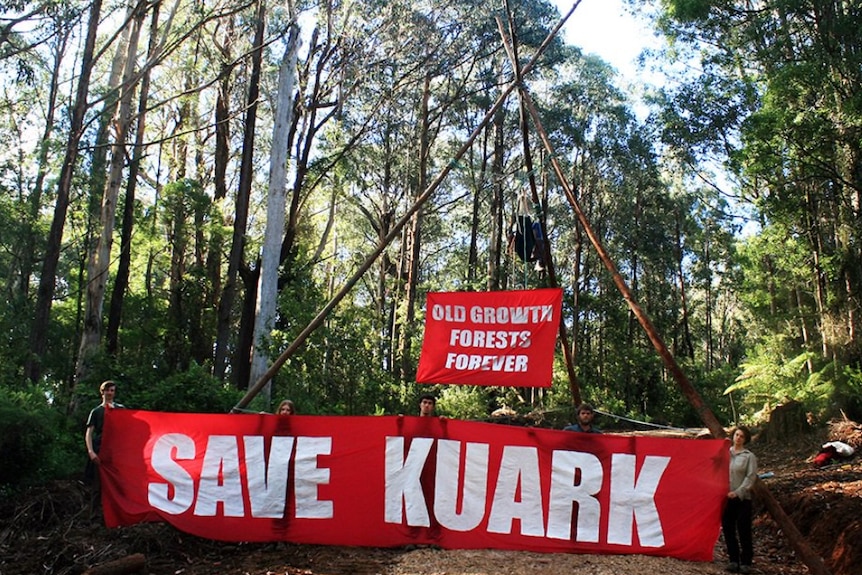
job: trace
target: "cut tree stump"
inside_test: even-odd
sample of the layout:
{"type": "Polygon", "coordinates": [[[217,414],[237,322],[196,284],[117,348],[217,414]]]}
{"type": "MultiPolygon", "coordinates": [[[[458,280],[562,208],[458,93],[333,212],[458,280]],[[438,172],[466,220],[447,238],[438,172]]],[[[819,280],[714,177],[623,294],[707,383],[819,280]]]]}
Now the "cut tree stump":
{"type": "Polygon", "coordinates": [[[765,442],[784,441],[811,431],[811,427],[808,421],[806,412],[802,404],[792,400],[774,408],[770,414],[768,423],[763,428],[757,439],[765,442]]]}

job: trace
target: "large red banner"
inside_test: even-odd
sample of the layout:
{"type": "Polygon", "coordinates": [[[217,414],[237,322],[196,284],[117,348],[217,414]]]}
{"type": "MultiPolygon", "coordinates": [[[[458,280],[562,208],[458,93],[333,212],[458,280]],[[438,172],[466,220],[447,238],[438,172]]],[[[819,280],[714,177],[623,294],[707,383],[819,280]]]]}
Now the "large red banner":
{"type": "Polygon", "coordinates": [[[424,338],[416,378],[418,383],[449,383],[502,386],[535,387],[550,387],[556,336],[559,328],[562,298],[562,290],[555,288],[517,291],[428,293],[426,300],[426,318],[424,338]]]}
{"type": "Polygon", "coordinates": [[[111,409],[106,416],[104,441],[100,455],[104,516],[108,527],[163,520],[186,532],[211,539],[231,541],[284,541],[319,544],[390,547],[411,544],[432,544],[445,548],[488,548],[559,552],[663,555],[692,560],[711,561],[728,484],[728,451],[726,441],[612,436],[413,416],[351,417],[183,414],[111,409]]]}

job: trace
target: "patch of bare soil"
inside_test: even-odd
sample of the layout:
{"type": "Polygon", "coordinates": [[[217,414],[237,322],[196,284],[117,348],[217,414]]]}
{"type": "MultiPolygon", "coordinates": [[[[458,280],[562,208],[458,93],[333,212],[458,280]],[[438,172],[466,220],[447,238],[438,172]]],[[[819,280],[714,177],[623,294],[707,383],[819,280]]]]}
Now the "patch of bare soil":
{"type": "MultiPolygon", "coordinates": [[[[154,575],[521,575],[555,575],[572,571],[582,575],[713,575],[724,573],[726,557],[722,540],[717,541],[713,563],[688,562],[669,558],[632,555],[547,554],[490,550],[444,550],[432,547],[383,549],[284,544],[228,544],[191,537],[163,524],[144,524],[110,531],[88,517],[86,489],[77,481],[66,481],[35,488],[23,496],[0,501],[0,575],[76,575],[110,566],[112,562],[139,553],[146,558],[142,572],[154,575]]],[[[825,440],[845,440],[850,436],[837,437],[834,425],[829,430],[797,437],[790,441],[751,444],[759,459],[761,471],[775,474],[764,481],[816,553],[820,555],[833,575],[858,575],[862,559],[862,456],[820,469],[812,467],[813,458],[825,440]]],[[[800,575],[809,573],[763,506],[757,504],[755,524],[755,573],[770,575],[800,575]]],[[[862,444],[862,430],[857,426],[844,431],[858,434],[862,444]]]]}

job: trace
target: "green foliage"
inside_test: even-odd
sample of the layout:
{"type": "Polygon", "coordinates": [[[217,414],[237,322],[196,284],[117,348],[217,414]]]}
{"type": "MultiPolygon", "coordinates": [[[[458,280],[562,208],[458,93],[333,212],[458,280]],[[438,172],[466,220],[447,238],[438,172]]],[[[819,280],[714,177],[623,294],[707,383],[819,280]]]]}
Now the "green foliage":
{"type": "MultiPolygon", "coordinates": [[[[491,395],[493,390],[487,387],[479,386],[445,386],[437,395],[437,414],[469,420],[484,420],[490,413],[489,406],[492,402],[491,395]]],[[[415,403],[412,413],[416,412],[415,403]]]]}
{"type": "Polygon", "coordinates": [[[70,473],[78,462],[83,470],[83,456],[80,456],[83,440],[83,432],[77,436],[77,446],[72,434],[64,428],[65,420],[56,410],[51,408],[44,391],[32,386],[19,388],[0,387],[0,486],[22,486],[36,483],[70,473]],[[72,456],[77,450],[79,457],[72,456]]]}
{"type": "Polygon", "coordinates": [[[327,323],[312,334],[304,345],[301,352],[292,357],[276,377],[273,396],[293,399],[302,413],[365,415],[382,410],[387,413],[404,413],[404,407],[398,385],[391,375],[382,370],[375,358],[376,350],[375,341],[369,336],[375,332],[368,325],[368,317],[354,309],[346,309],[341,313],[334,314],[327,323]]]}
{"type": "Polygon", "coordinates": [[[779,337],[772,347],[764,345],[759,348],[761,353],[752,357],[743,364],[743,372],[732,385],[725,390],[725,394],[740,392],[745,403],[763,405],[763,413],[767,416],[770,408],[791,400],[798,401],[819,418],[824,419],[840,415],[840,411],[857,417],[860,413],[860,392],[862,388],[862,372],[858,368],[847,366],[841,367],[835,361],[823,362],[816,353],[807,352],[786,358],[781,355],[781,348],[792,351],[792,346],[782,345],[779,337]]]}
{"type": "MultiPolygon", "coordinates": [[[[724,392],[729,382],[733,381],[738,372],[738,368],[732,364],[723,364],[719,367],[710,371],[704,370],[700,365],[684,365],[684,369],[691,382],[703,400],[720,422],[729,425],[734,422],[738,414],[734,413],[734,406],[724,392]]],[[[689,427],[702,427],[703,423],[700,416],[676,385],[672,385],[666,402],[667,418],[668,423],[674,426],[689,427]]]]}
{"type": "Polygon", "coordinates": [[[136,382],[131,393],[134,398],[134,404],[126,403],[127,407],[168,412],[227,413],[234,407],[243,394],[209,374],[202,366],[192,363],[188,370],[174,374],[160,381],[136,382]]]}
{"type": "Polygon", "coordinates": [[[663,0],[663,3],[668,11],[670,16],[684,22],[702,20],[706,19],[709,14],[712,0],[663,0]]]}
{"type": "Polygon", "coordinates": [[[665,141],[680,150],[680,157],[696,163],[706,150],[718,154],[739,178],[740,201],[748,201],[761,229],[741,243],[731,288],[746,327],[742,373],[726,392],[744,416],[788,399],[798,400],[818,415],[833,413],[838,407],[855,408],[852,391],[862,355],[854,341],[862,282],[859,264],[857,199],[860,184],[858,159],[862,153],[857,129],[848,126],[859,126],[861,85],[860,36],[848,30],[858,30],[858,5],[793,1],[766,2],[761,10],[750,11],[738,2],[715,2],[708,0],[663,0],[659,24],[683,58],[698,58],[702,71],[665,100],[665,141]]]}

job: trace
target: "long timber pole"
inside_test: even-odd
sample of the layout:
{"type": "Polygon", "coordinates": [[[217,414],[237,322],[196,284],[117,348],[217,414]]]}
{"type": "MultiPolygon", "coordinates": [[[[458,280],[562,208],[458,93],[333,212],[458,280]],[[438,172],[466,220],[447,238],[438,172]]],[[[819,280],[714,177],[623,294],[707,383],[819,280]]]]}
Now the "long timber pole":
{"type": "MultiPolygon", "coordinates": [[[[609,271],[616,286],[641,325],[669,371],[673,374],[680,388],[701,419],[714,437],[725,437],[726,433],[723,427],[690,382],[669,350],[647,314],[640,306],[596,233],[574,194],[556,156],[554,148],[541,122],[538,112],[526,86],[522,82],[518,87],[520,96],[529,113],[538,134],[548,154],[554,171],[567,199],[576,215],[578,220],[605,267],[609,271]]],[[[515,56],[509,38],[503,33],[503,25],[497,19],[503,41],[509,54],[515,56]]]]}
{"type": "MultiPolygon", "coordinates": [[[[554,287],[560,287],[552,255],[550,239],[547,228],[547,207],[539,198],[532,158],[526,109],[524,103],[520,100],[519,105],[520,126],[524,152],[525,169],[529,182],[532,202],[535,210],[540,211],[538,220],[544,240],[542,257],[547,271],[549,286],[554,287]]],[[[563,314],[561,314],[558,329],[561,350],[569,382],[571,400],[574,410],[581,402],[580,387],[575,369],[572,350],[569,346],[566,323],[563,314]]],[[[509,45],[504,43],[515,73],[515,82],[523,84],[523,73],[518,55],[518,46],[513,15],[508,0],[505,0],[509,31],[512,40],[510,49],[509,45]]],[[[497,17],[497,22],[501,36],[505,37],[501,20],[497,17]]],[[[577,0],[575,8],[581,1],[577,0]]]]}
{"type": "MultiPolygon", "coordinates": [[[[373,251],[342,287],[276,359],[267,371],[248,390],[231,411],[236,412],[242,411],[305,341],[311,333],[320,326],[328,315],[341,301],[374,263],[412,217],[433,194],[463,156],[470,148],[475,140],[509,96],[519,85],[516,77],[503,91],[481,121],[445,167],[441,171],[416,200],[403,216],[395,223],[389,233],[381,240],[373,251]]],[[[532,58],[522,70],[523,75],[528,73],[535,65],[579,4],[578,0],[547,36],[532,58]]]]}
{"type": "MultiPolygon", "coordinates": [[[[537,131],[551,160],[552,166],[560,184],[582,227],[606,268],[611,274],[614,282],[645,331],[667,367],[671,371],[683,393],[689,401],[713,436],[717,438],[726,438],[726,432],[677,363],[648,316],[639,305],[591,225],[575,196],[558,161],[553,147],[526,86],[522,83],[518,86],[521,99],[526,106],[537,131]]],[[[758,479],[754,486],[755,495],[763,502],[769,512],[782,529],[802,562],[807,566],[813,575],[831,575],[823,560],[810,546],[789,517],[764,483],[758,479]]],[[[502,37],[509,53],[513,53],[508,41],[500,26],[502,37]]]]}
{"type": "Polygon", "coordinates": [[[563,172],[547,134],[542,126],[535,106],[526,89],[522,85],[521,94],[538,132],[548,153],[557,178],[584,231],[632,312],[636,317],[667,368],[673,375],[683,393],[713,436],[719,438],[727,437],[724,428],[689,380],[666,345],[647,314],[640,306],[624,279],[593,229],[586,215],[579,204],[563,172]]]}

